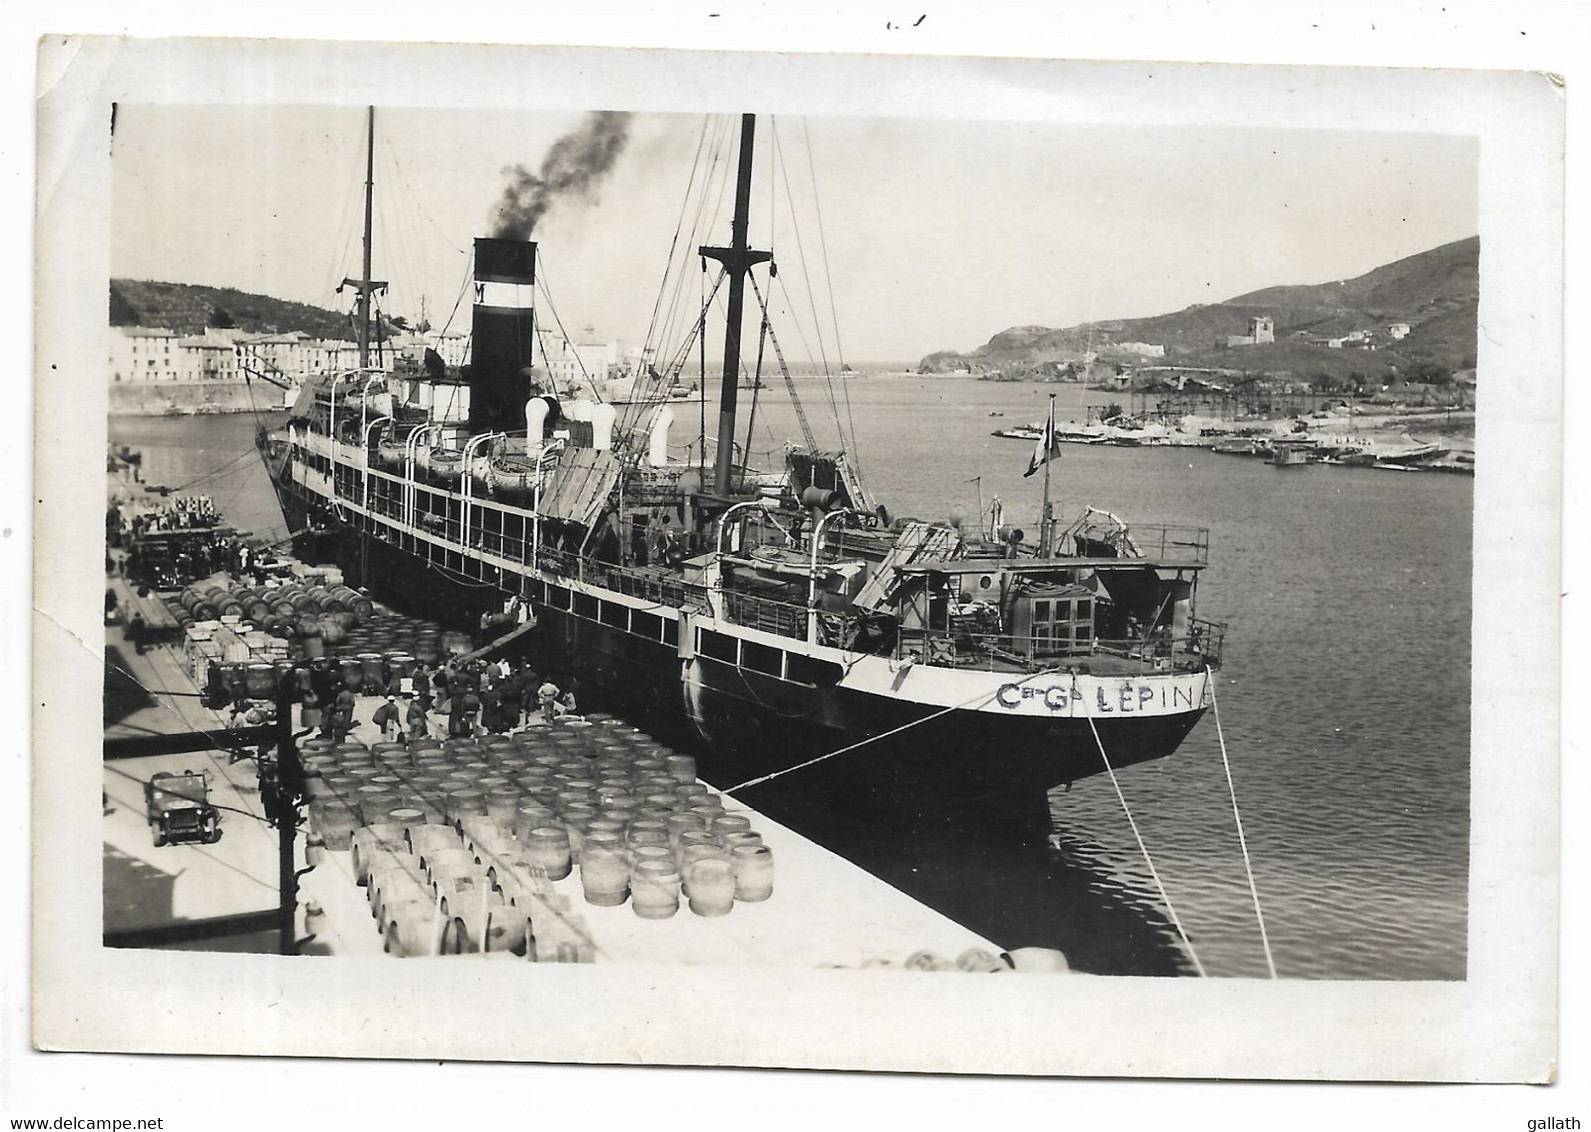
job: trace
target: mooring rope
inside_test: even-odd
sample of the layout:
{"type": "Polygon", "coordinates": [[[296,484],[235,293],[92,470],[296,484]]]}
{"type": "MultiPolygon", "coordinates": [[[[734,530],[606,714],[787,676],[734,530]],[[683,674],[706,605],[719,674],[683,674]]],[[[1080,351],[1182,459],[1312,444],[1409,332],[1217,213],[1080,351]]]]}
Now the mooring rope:
{"type": "Polygon", "coordinates": [[[1215,690],[1215,670],[1209,670],[1209,680],[1212,706],[1233,813],[1256,917],[1270,978],[1274,980],[1277,975],[1242,822],[1221,725],[1218,700],[1215,690]]]}
{"type": "Polygon", "coordinates": [[[1088,721],[1112,785],[1129,823],[1144,860],[1172,922],[1186,949],[1199,975],[1204,978],[1207,974],[1177,914],[1173,904],[1163,884],[1123,793],[1096,726],[1093,716],[1089,714],[1088,721]]]}

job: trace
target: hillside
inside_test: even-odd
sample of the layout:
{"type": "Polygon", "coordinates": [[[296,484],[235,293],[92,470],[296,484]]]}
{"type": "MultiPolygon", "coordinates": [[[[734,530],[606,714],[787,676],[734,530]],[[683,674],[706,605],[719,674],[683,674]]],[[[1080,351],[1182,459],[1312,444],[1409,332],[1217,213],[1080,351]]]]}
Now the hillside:
{"type": "Polygon", "coordinates": [[[1472,237],[1386,264],[1353,279],[1314,284],[1275,286],[1177,312],[1134,319],[1088,323],[1064,329],[1029,326],[1007,329],[971,352],[940,351],[921,359],[919,372],[999,372],[1009,376],[1084,376],[1081,360],[1091,352],[1104,364],[1167,364],[1313,376],[1321,373],[1343,378],[1356,370],[1374,377],[1423,362],[1458,370],[1475,366],[1479,238],[1472,237]],[[1273,318],[1276,343],[1227,347],[1226,337],[1247,334],[1250,318],[1273,318]],[[1376,349],[1336,348],[1309,343],[1309,337],[1340,337],[1358,331],[1371,331],[1376,349]],[[1117,344],[1140,343],[1165,347],[1165,358],[1149,358],[1117,344]],[[1385,332],[1389,323],[1408,323],[1411,333],[1396,341],[1385,332]]]}
{"type": "Polygon", "coordinates": [[[182,334],[198,334],[208,327],[236,327],[252,333],[282,333],[298,330],[317,338],[353,340],[355,335],[351,319],[345,314],[231,289],[173,283],[114,279],[110,281],[109,304],[110,326],[139,326],[167,328],[182,334]]]}

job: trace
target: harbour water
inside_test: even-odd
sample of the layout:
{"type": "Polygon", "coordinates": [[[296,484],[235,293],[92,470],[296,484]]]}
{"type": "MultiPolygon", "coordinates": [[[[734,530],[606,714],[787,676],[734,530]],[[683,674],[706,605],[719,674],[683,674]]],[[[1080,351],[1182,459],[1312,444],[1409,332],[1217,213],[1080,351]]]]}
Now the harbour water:
{"type": "MultiPolygon", "coordinates": [[[[1196,449],[1071,447],[1050,468],[1057,517],[1066,522],[1089,503],[1133,520],[1210,527],[1211,567],[1199,583],[1200,614],[1230,622],[1218,691],[1221,722],[1278,974],[1299,979],[1463,979],[1467,965],[1472,479],[1337,467],[1279,468],[1196,449]]],[[[960,517],[969,524],[998,495],[1008,522],[1035,531],[1042,479],[1023,479],[1030,446],[990,436],[992,429],[1040,420],[1054,391],[1060,419],[1083,419],[1085,402],[1110,399],[1075,386],[977,382],[967,377],[866,376],[797,382],[819,444],[837,444],[835,417],[856,430],[855,457],[868,489],[897,516],[960,517]]],[[[1213,976],[1264,976],[1265,964],[1239,848],[1214,717],[1209,714],[1173,757],[1120,772],[1120,787],[1198,959],[1213,976]]],[[[1001,915],[1018,945],[1028,903],[1066,901],[1068,926],[1058,945],[1084,970],[1129,974],[1192,970],[1109,779],[1098,775],[1051,799],[1060,848],[1043,883],[1052,891],[1000,890],[1001,915]]],[[[286,532],[253,446],[254,417],[113,418],[110,439],[143,451],[145,479],[209,494],[234,524],[271,537],[286,532]]],[[[754,457],[801,433],[787,396],[778,382],[759,392],[754,457]]],[[[694,432],[694,403],[676,408],[675,439],[694,432]]]]}

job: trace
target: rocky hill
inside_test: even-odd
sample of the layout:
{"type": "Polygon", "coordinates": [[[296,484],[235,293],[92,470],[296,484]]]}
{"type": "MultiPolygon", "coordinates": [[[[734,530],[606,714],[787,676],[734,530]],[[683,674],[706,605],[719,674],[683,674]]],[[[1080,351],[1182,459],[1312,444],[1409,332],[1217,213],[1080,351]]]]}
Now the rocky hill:
{"type": "Polygon", "coordinates": [[[1474,367],[1478,293],[1478,237],[1472,237],[1384,265],[1353,279],[1318,284],[1269,287],[1213,304],[1198,304],[1181,311],[1142,318],[1088,323],[1064,329],[1029,326],[1007,329],[967,354],[944,350],[921,359],[920,373],[963,371],[1034,377],[1088,377],[1087,355],[1097,355],[1096,367],[1137,362],[1219,368],[1246,371],[1346,377],[1352,370],[1375,376],[1425,363],[1455,371],[1474,367]],[[1274,319],[1275,344],[1227,346],[1227,337],[1245,335],[1256,316],[1274,319]],[[1329,347],[1310,340],[1342,337],[1357,331],[1369,331],[1375,349],[1329,347]],[[1164,359],[1143,357],[1130,343],[1165,347],[1164,359]],[[1386,327],[1401,321],[1412,329],[1402,340],[1391,339],[1386,327]]]}
{"type": "Polygon", "coordinates": [[[184,334],[199,334],[208,327],[241,329],[260,334],[302,331],[316,338],[353,340],[356,336],[351,318],[345,314],[231,289],[174,283],[114,279],[110,281],[109,300],[110,326],[160,327],[184,334]]]}

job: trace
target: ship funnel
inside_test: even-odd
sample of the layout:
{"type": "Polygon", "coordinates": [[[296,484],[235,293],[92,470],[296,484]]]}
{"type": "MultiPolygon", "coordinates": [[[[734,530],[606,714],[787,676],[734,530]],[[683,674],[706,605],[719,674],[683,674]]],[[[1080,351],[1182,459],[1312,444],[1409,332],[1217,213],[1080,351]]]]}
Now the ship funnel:
{"type": "Polygon", "coordinates": [[[533,298],[536,249],[535,242],[494,238],[478,238],[475,242],[475,295],[472,326],[471,362],[468,368],[470,393],[468,427],[473,435],[488,431],[515,431],[525,426],[526,396],[530,390],[534,320],[533,298]]]}
{"type": "Polygon", "coordinates": [[[675,415],[673,407],[665,404],[658,409],[650,426],[648,462],[653,467],[664,467],[668,462],[668,434],[675,415]]]}
{"type": "Polygon", "coordinates": [[[617,420],[617,410],[610,403],[598,403],[591,408],[591,420],[593,427],[593,448],[600,451],[611,448],[614,428],[617,420]]]}

